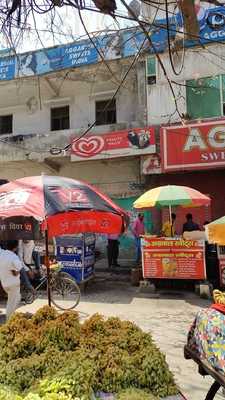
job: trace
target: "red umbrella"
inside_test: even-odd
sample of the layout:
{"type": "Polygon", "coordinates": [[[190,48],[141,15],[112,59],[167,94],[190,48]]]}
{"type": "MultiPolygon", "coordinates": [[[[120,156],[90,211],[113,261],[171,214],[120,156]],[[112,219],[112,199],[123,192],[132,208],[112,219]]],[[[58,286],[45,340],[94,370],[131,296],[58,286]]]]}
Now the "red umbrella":
{"type": "Polygon", "coordinates": [[[82,233],[89,232],[105,234],[118,234],[122,232],[126,223],[128,222],[128,217],[124,210],[115,204],[106,196],[89,184],[80,181],[62,177],[44,175],[40,176],[22,178],[0,186],[0,216],[1,222],[6,225],[0,225],[0,238],[6,237],[8,231],[12,237],[14,231],[27,237],[34,234],[32,228],[36,222],[40,223],[43,230],[48,230],[48,236],[50,237],[73,233],[82,233]]]}
{"type": "MultiPolygon", "coordinates": [[[[49,275],[48,238],[51,237],[74,233],[82,233],[89,232],[105,234],[120,234],[128,223],[129,219],[125,211],[112,202],[109,198],[92,186],[81,181],[63,177],[41,175],[43,176],[38,176],[22,178],[0,186],[0,239],[4,240],[12,238],[30,239],[35,237],[40,228],[45,232],[46,248],[47,270],[49,275]]],[[[50,303],[50,292],[48,289],[49,299],[50,303]]]]}

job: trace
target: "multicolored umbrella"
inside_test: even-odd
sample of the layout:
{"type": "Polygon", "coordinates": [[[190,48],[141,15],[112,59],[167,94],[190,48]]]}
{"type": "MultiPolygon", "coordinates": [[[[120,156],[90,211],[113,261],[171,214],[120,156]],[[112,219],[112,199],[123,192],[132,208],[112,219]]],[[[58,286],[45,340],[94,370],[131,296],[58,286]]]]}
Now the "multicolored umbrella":
{"type": "Polygon", "coordinates": [[[210,198],[196,190],[189,187],[173,185],[169,185],[167,186],[161,186],[150,190],[145,193],[138,198],[134,203],[134,208],[141,210],[147,209],[153,207],[162,207],[166,206],[170,207],[177,206],[192,207],[205,206],[210,204],[210,198]]]}
{"type": "Polygon", "coordinates": [[[3,240],[9,239],[8,234],[12,238],[28,239],[34,236],[37,231],[37,225],[41,225],[42,230],[48,230],[48,237],[58,236],[67,234],[91,232],[105,234],[118,234],[122,232],[128,220],[127,214],[107,197],[91,185],[80,181],[62,177],[41,175],[43,176],[28,177],[16,180],[4,185],[0,186],[0,239],[3,240]]]}
{"type": "Polygon", "coordinates": [[[210,243],[215,243],[219,245],[224,246],[225,244],[225,216],[216,220],[205,226],[207,238],[210,243]]]}
{"type": "Polygon", "coordinates": [[[93,187],[81,181],[61,177],[41,175],[43,176],[28,177],[16,180],[4,185],[0,186],[0,239],[5,240],[18,238],[23,239],[32,239],[41,228],[45,233],[46,254],[48,302],[51,306],[50,280],[50,268],[48,248],[48,238],[51,237],[75,233],[87,233],[120,234],[124,229],[129,220],[127,214],[121,208],[116,205],[106,196],[93,187]]]}

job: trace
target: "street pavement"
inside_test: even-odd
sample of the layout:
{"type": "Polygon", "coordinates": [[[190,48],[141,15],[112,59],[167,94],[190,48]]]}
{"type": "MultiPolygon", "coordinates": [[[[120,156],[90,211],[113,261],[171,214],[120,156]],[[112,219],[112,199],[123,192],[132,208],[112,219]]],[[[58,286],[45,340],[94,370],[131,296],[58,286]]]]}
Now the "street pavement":
{"type": "MultiPolygon", "coordinates": [[[[81,300],[77,308],[80,314],[81,320],[86,318],[95,313],[99,313],[108,316],[117,316],[121,318],[133,321],[146,332],[150,332],[161,351],[165,353],[167,361],[183,394],[187,397],[187,400],[204,400],[207,391],[212,381],[209,377],[203,378],[198,373],[197,365],[191,360],[185,360],[183,356],[183,348],[186,342],[187,333],[196,313],[200,308],[204,308],[209,305],[209,301],[201,299],[193,293],[181,291],[177,292],[171,291],[161,291],[156,295],[143,294],[139,292],[139,288],[130,286],[129,275],[116,275],[101,273],[96,278],[87,288],[82,295],[81,300]]],[[[35,312],[38,308],[47,303],[45,299],[37,299],[33,304],[20,307],[20,311],[29,312],[35,312]]],[[[225,399],[220,393],[214,400],[225,399]]],[[[4,304],[0,304],[0,310],[4,313],[4,304]]]]}

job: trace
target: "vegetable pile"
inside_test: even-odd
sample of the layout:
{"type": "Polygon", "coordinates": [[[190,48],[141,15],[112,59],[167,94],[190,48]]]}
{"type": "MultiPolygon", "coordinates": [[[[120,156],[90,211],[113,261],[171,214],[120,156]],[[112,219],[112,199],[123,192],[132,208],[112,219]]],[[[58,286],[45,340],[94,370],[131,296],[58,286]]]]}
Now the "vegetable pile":
{"type": "Polygon", "coordinates": [[[0,400],[87,400],[94,399],[94,393],[103,392],[117,393],[117,399],[122,400],[126,398],[130,400],[154,400],[178,393],[172,374],[168,368],[165,357],[155,345],[150,335],[144,332],[133,323],[115,318],[110,318],[106,320],[97,313],[81,324],[77,312],[72,311],[59,314],[52,308],[45,306],[32,316],[19,313],[15,314],[8,323],[0,328],[0,388],[0,400]]]}

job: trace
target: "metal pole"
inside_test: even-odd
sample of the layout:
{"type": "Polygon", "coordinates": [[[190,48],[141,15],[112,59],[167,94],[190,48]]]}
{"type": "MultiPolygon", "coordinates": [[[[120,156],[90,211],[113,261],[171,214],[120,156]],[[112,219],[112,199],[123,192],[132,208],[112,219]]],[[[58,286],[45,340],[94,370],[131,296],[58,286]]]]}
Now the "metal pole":
{"type": "Polygon", "coordinates": [[[46,228],[45,233],[45,251],[46,255],[45,259],[47,271],[47,291],[48,301],[48,305],[51,306],[51,299],[50,282],[50,268],[49,257],[48,240],[48,231],[46,228]]]}
{"type": "Polygon", "coordinates": [[[170,204],[169,206],[169,216],[170,222],[172,225],[172,209],[170,204]]]}
{"type": "Polygon", "coordinates": [[[170,204],[169,207],[169,217],[171,229],[171,237],[173,237],[173,233],[172,220],[172,209],[170,204]]]}

